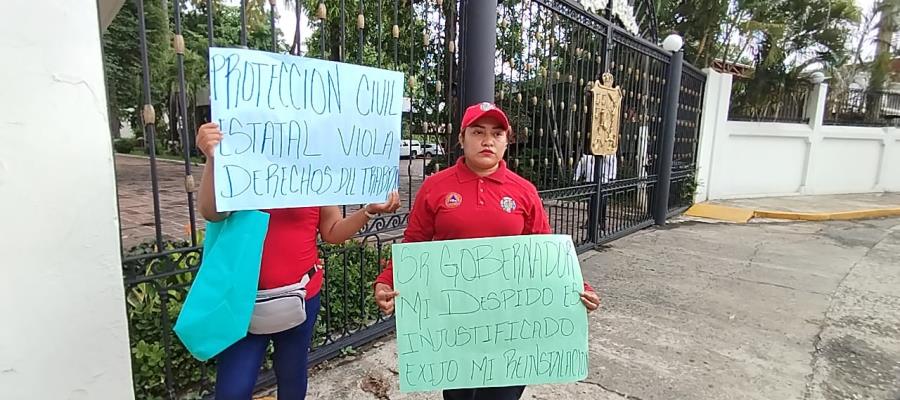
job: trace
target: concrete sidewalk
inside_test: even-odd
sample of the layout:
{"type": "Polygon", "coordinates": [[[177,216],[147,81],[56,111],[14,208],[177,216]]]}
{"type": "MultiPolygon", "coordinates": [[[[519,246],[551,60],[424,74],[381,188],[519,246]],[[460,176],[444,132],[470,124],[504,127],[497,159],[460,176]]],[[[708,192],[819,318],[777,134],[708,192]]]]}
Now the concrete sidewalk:
{"type": "Polygon", "coordinates": [[[751,218],[817,221],[834,220],[852,220],[900,216],[900,193],[870,193],[864,194],[772,197],[744,199],[715,200],[695,205],[686,214],[690,216],[735,222],[748,222],[751,218]]]}
{"type": "MultiPolygon", "coordinates": [[[[597,287],[603,298],[603,309],[590,315],[590,374],[583,383],[529,386],[522,399],[760,399],[900,399],[900,219],[738,225],[680,221],[663,229],[647,230],[618,241],[600,251],[586,254],[582,264],[585,278],[597,287]]],[[[312,375],[309,399],[440,399],[440,393],[398,394],[395,341],[388,339],[352,358],[336,361],[312,375]]]]}

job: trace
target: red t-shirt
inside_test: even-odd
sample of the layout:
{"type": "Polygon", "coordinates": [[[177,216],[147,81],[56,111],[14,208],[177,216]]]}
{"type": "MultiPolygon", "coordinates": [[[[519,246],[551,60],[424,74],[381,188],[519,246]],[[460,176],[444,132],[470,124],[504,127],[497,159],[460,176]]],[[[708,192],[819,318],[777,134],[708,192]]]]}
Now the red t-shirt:
{"type": "MultiPolygon", "coordinates": [[[[259,289],[271,289],[300,282],[301,278],[319,263],[317,244],[318,230],[320,211],[320,207],[307,207],[305,208],[293,208],[265,210],[270,216],[269,224],[263,248],[259,280],[259,289]]],[[[317,294],[322,286],[323,270],[318,270],[307,285],[307,296],[311,298],[317,294]]]]}
{"type": "MultiPolygon", "coordinates": [[[[466,166],[464,158],[460,158],[455,165],[426,179],[418,193],[404,235],[404,242],[414,242],[552,233],[542,202],[534,185],[527,180],[507,169],[505,162],[501,161],[499,169],[489,176],[479,177],[466,166]]],[[[393,287],[392,263],[388,263],[386,267],[376,279],[376,283],[383,283],[393,287]]],[[[586,282],[584,290],[593,290],[586,282]]]]}

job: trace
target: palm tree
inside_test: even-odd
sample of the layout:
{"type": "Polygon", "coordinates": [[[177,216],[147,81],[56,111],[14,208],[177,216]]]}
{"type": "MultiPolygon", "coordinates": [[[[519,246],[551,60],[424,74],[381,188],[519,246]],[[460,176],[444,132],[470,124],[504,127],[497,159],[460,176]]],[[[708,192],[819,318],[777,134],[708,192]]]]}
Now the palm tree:
{"type": "Polygon", "coordinates": [[[867,113],[869,118],[877,118],[880,112],[881,92],[885,89],[885,85],[890,78],[891,61],[893,57],[892,44],[892,38],[898,27],[898,19],[900,11],[900,0],[881,0],[876,7],[880,14],[876,44],[876,58],[872,64],[868,88],[869,93],[866,104],[867,113]]]}

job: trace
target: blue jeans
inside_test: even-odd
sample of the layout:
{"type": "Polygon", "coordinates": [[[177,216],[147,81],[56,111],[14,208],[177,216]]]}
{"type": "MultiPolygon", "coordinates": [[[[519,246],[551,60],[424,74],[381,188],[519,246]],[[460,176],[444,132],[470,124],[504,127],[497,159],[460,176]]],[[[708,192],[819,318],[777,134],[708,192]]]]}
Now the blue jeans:
{"type": "Polygon", "coordinates": [[[274,368],[278,385],[278,399],[283,400],[305,400],[307,389],[307,365],[308,355],[317,315],[320,308],[320,295],[306,301],[307,320],[303,324],[285,331],[269,335],[259,335],[249,334],[225,350],[217,356],[217,370],[215,396],[216,400],[251,400],[257,379],[270,340],[274,341],[274,368]]]}

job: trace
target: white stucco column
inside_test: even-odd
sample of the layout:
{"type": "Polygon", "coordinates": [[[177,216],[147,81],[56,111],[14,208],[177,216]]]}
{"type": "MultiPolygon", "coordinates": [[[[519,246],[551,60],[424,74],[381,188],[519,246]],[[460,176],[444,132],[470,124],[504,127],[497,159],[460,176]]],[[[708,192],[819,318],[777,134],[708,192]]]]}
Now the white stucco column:
{"type": "Polygon", "coordinates": [[[115,180],[104,83],[97,0],[50,0],[41,2],[19,1],[5,2],[0,18],[0,159],[0,325],[0,399],[133,399],[132,381],[120,255],[115,180]]]}
{"type": "Polygon", "coordinates": [[[697,176],[697,191],[695,195],[695,202],[702,202],[710,199],[710,194],[713,193],[715,159],[724,156],[723,146],[727,140],[728,133],[726,127],[730,105],[730,101],[732,82],[732,76],[728,74],[723,74],[708,68],[704,70],[707,77],[704,92],[698,149],[697,176]]]}
{"type": "Polygon", "coordinates": [[[807,151],[806,155],[803,175],[799,191],[802,194],[815,194],[819,183],[815,181],[815,174],[820,152],[819,150],[823,141],[823,123],[826,112],[826,103],[828,87],[827,83],[815,83],[807,100],[807,114],[809,118],[809,124],[812,130],[810,135],[807,139],[807,151]]]}
{"type": "Polygon", "coordinates": [[[885,128],[885,135],[882,140],[882,147],[881,156],[879,162],[879,171],[876,180],[875,191],[900,192],[900,129],[893,127],[885,128]]]}

